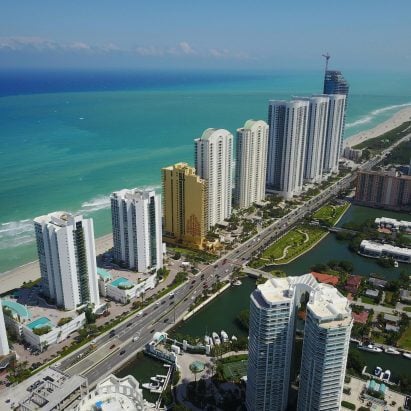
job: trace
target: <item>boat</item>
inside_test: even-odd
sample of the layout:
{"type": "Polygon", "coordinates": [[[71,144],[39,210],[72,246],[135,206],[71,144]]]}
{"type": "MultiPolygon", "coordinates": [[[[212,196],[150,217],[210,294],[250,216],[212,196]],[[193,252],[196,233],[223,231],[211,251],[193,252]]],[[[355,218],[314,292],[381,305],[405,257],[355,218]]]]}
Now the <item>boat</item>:
{"type": "Polygon", "coordinates": [[[380,376],[382,372],[382,368],[378,366],[377,366],[374,371],[374,375],[377,377],[379,377],[380,376]]]}
{"type": "Polygon", "coordinates": [[[400,353],[399,351],[392,347],[389,347],[385,349],[385,353],[393,355],[399,355],[400,353]]]}
{"type": "Polygon", "coordinates": [[[358,344],[358,349],[366,351],[376,353],[380,353],[384,351],[381,348],[377,347],[372,344],[365,345],[361,343],[358,344]]]}
{"type": "Polygon", "coordinates": [[[410,359],[411,359],[411,353],[405,353],[404,351],[403,355],[405,358],[410,359]]]}
{"type": "Polygon", "coordinates": [[[215,346],[216,345],[222,344],[221,343],[220,339],[217,333],[215,332],[212,333],[212,338],[214,342],[215,346]]]}
{"type": "Polygon", "coordinates": [[[240,280],[236,280],[234,283],[235,286],[239,286],[243,284],[242,283],[240,280]]]}
{"type": "Polygon", "coordinates": [[[237,341],[237,338],[234,334],[231,338],[232,341],[237,341]]]}
{"type": "Polygon", "coordinates": [[[166,376],[158,375],[154,376],[156,377],[152,377],[150,378],[153,383],[157,383],[162,384],[165,382],[166,376]]]}
{"type": "Polygon", "coordinates": [[[399,265],[398,261],[394,261],[394,267],[397,268],[399,267],[399,265]]]}
{"type": "Polygon", "coordinates": [[[382,381],[387,382],[389,382],[389,380],[391,376],[391,372],[390,370],[386,370],[382,375],[381,377],[380,377],[382,381]]]}
{"type": "Polygon", "coordinates": [[[207,335],[205,335],[204,340],[206,345],[210,345],[211,338],[207,335]]]}
{"type": "Polygon", "coordinates": [[[227,333],[223,330],[222,330],[220,334],[221,336],[222,342],[224,343],[229,341],[229,338],[227,333]]]}
{"type": "Polygon", "coordinates": [[[148,383],[144,383],[143,382],[142,387],[151,391],[152,390],[157,390],[161,388],[160,384],[157,382],[152,382],[148,383]]]}

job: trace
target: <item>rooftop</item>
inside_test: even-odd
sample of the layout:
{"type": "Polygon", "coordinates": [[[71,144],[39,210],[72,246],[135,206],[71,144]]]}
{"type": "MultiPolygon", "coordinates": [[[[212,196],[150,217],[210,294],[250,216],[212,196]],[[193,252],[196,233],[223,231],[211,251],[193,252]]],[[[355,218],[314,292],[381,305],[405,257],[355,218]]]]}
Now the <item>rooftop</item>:
{"type": "MultiPolygon", "coordinates": [[[[18,404],[23,404],[26,410],[36,410],[49,411],[55,409],[60,404],[68,405],[71,401],[66,403],[64,400],[82,386],[87,387],[87,379],[77,375],[71,376],[62,372],[56,368],[48,367],[19,384],[4,391],[0,396],[0,409],[6,410],[8,406],[5,401],[11,399],[9,407],[14,403],[14,407],[18,404]]],[[[64,405],[61,409],[65,409],[64,405]]]]}
{"type": "Polygon", "coordinates": [[[311,273],[318,282],[323,283],[329,284],[335,286],[339,283],[339,278],[336,276],[323,273],[311,272],[311,273]]]}

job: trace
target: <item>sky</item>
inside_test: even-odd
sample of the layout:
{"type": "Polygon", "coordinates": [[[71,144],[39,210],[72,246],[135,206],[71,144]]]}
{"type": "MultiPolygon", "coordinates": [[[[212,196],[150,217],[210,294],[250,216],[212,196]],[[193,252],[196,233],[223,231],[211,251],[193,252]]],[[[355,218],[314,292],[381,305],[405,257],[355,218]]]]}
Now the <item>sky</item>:
{"type": "Polygon", "coordinates": [[[317,67],[322,53],[329,52],[335,65],[340,68],[395,70],[404,71],[411,69],[411,0],[397,0],[390,2],[383,0],[296,0],[292,1],[276,0],[186,0],[80,0],[0,0],[0,69],[15,68],[138,68],[261,69],[308,69],[317,67]]]}

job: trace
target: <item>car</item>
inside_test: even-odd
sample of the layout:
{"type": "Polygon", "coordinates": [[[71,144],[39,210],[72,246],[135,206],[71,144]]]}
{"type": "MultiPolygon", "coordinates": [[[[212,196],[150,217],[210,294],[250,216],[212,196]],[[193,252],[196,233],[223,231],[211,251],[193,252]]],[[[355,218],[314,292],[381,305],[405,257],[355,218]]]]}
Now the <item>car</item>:
{"type": "Polygon", "coordinates": [[[145,312],[143,312],[143,317],[147,316],[147,313],[145,312]]]}
{"type": "Polygon", "coordinates": [[[110,349],[112,349],[117,345],[113,344],[108,348],[110,349]]]}
{"type": "Polygon", "coordinates": [[[135,342],[139,339],[139,336],[134,336],[136,337],[133,337],[132,341],[135,342]]]}
{"type": "Polygon", "coordinates": [[[170,320],[167,318],[165,320],[164,318],[164,323],[166,323],[170,320]]]}
{"type": "Polygon", "coordinates": [[[149,332],[151,333],[154,333],[155,329],[153,329],[149,332]]]}
{"type": "Polygon", "coordinates": [[[160,302],[158,300],[156,303],[156,306],[159,306],[160,304],[160,302]]]}
{"type": "Polygon", "coordinates": [[[169,304],[171,305],[174,304],[174,300],[171,300],[169,304]]]}
{"type": "Polygon", "coordinates": [[[196,280],[195,279],[191,281],[191,284],[195,284],[196,280]]]}
{"type": "Polygon", "coordinates": [[[193,285],[192,285],[188,288],[191,289],[193,288],[193,285]]]}
{"type": "Polygon", "coordinates": [[[137,315],[138,317],[142,315],[144,313],[141,311],[137,313],[137,315]]]}
{"type": "Polygon", "coordinates": [[[170,298],[173,298],[175,295],[172,291],[169,295],[170,298]]]}
{"type": "Polygon", "coordinates": [[[165,304],[166,302],[164,299],[161,303],[161,304],[165,304]]]}
{"type": "Polygon", "coordinates": [[[130,322],[125,326],[128,327],[132,326],[132,323],[130,322]]]}
{"type": "Polygon", "coordinates": [[[121,355],[125,354],[126,350],[125,351],[124,349],[120,351],[119,355],[121,356],[121,355]]]}

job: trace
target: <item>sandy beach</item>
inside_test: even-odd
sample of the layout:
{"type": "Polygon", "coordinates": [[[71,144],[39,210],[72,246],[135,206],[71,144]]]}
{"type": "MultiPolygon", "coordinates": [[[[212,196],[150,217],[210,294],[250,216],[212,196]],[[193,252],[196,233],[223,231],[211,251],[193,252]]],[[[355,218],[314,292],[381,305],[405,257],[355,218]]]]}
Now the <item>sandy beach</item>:
{"type": "Polygon", "coordinates": [[[361,143],[365,141],[379,136],[399,126],[406,121],[410,120],[411,116],[411,107],[407,107],[396,113],[389,119],[373,128],[359,133],[348,138],[344,141],[344,145],[352,147],[361,143]]]}
{"type": "MultiPolygon", "coordinates": [[[[1,274],[0,289],[0,294],[3,294],[9,291],[19,287],[25,282],[32,281],[40,278],[40,270],[38,260],[34,261],[1,274]]],[[[96,251],[96,255],[103,253],[114,246],[111,233],[104,236],[100,237],[95,240],[96,251]]]]}

